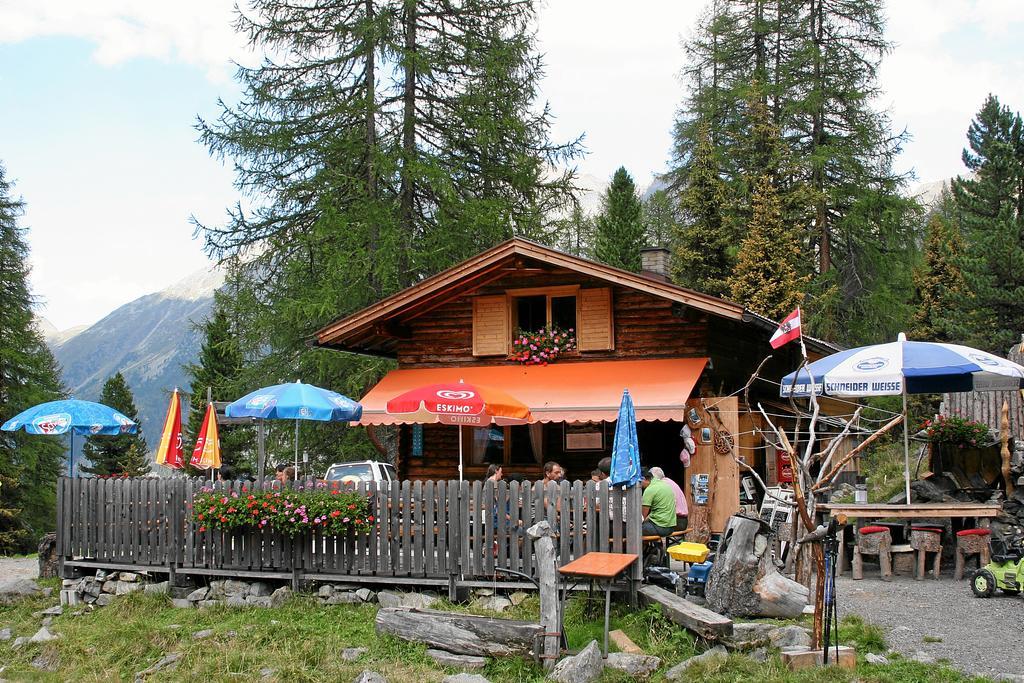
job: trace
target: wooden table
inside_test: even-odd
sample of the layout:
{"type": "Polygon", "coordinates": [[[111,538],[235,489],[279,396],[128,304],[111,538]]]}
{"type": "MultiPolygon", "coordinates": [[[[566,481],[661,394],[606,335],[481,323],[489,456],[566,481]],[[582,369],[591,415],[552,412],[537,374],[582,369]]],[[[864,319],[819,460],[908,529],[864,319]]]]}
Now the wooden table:
{"type": "Polygon", "coordinates": [[[834,516],[839,514],[858,519],[884,519],[961,518],[972,517],[985,519],[996,517],[1001,513],[1001,505],[986,503],[957,503],[916,503],[908,505],[878,504],[871,503],[865,504],[839,504],[821,503],[816,507],[821,513],[827,512],[834,516]]]}
{"type": "MultiPolygon", "coordinates": [[[[590,552],[559,568],[559,572],[565,580],[563,584],[562,617],[564,618],[564,608],[570,588],[568,579],[589,579],[591,584],[604,582],[605,597],[603,654],[607,658],[608,648],[610,609],[610,599],[612,582],[638,559],[638,554],[599,552],[590,552]]],[[[564,623],[561,627],[564,633],[564,623]]]]}
{"type": "MultiPolygon", "coordinates": [[[[989,518],[997,517],[1001,512],[1001,506],[997,504],[957,502],[953,503],[917,503],[906,505],[869,503],[865,504],[838,504],[822,503],[816,506],[816,516],[820,518],[826,513],[836,516],[842,514],[849,518],[854,518],[861,522],[865,520],[897,519],[960,518],[981,518],[986,525],[989,518]]],[[[842,574],[845,569],[845,548],[841,533],[837,563],[838,573],[842,574]]]]}

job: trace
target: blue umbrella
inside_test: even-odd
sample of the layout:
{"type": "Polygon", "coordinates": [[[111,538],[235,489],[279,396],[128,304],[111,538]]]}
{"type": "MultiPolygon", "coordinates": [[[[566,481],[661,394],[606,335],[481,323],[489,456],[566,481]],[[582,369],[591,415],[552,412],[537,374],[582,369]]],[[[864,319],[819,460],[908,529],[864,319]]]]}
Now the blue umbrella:
{"type": "Polygon", "coordinates": [[[285,383],[258,389],[227,405],[224,412],[227,417],[249,417],[261,419],[296,419],[295,440],[295,467],[298,472],[298,420],[328,421],[339,421],[346,422],[360,420],[362,413],[361,404],[336,392],[296,381],[292,383],[285,383]]]}
{"type": "Polygon", "coordinates": [[[612,449],[612,457],[610,471],[611,486],[635,486],[640,480],[640,454],[636,426],[636,422],[634,404],[627,388],[623,393],[618,415],[612,449]]]}
{"type": "Polygon", "coordinates": [[[95,435],[113,435],[133,433],[137,432],[137,424],[121,413],[103,404],[75,399],[67,399],[39,404],[20,413],[1,425],[0,430],[11,431],[23,429],[30,434],[57,435],[71,432],[71,450],[69,458],[69,475],[74,476],[74,465],[73,438],[74,434],[90,436],[95,435]]]}
{"type": "Polygon", "coordinates": [[[780,383],[780,396],[785,397],[806,397],[810,394],[843,397],[860,397],[890,395],[903,395],[905,462],[905,496],[910,503],[909,438],[906,422],[908,394],[980,391],[1013,390],[1024,388],[1024,367],[980,350],[955,344],[910,341],[901,333],[896,342],[860,347],[834,354],[811,363],[805,368],[784,377],[780,383]]]}

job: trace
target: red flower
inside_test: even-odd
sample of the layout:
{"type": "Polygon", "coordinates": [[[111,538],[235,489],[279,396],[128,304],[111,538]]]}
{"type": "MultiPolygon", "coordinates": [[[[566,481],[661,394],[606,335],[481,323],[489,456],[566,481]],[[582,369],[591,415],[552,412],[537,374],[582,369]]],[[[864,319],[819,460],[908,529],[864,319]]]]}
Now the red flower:
{"type": "Polygon", "coordinates": [[[201,512],[198,516],[199,521],[204,519],[204,516],[201,512]]]}
{"type": "Polygon", "coordinates": [[[331,517],[335,518],[341,515],[341,513],[339,510],[335,510],[330,513],[331,517]]]}
{"type": "Polygon", "coordinates": [[[224,516],[222,516],[219,518],[222,523],[226,523],[227,522],[227,518],[224,516]]]}
{"type": "Polygon", "coordinates": [[[356,509],[356,505],[354,504],[350,504],[347,509],[352,510],[356,509]]]}
{"type": "Polygon", "coordinates": [[[236,512],[236,509],[233,507],[229,507],[227,511],[228,513],[232,513],[236,512]]]}
{"type": "Polygon", "coordinates": [[[368,516],[367,519],[368,522],[372,522],[374,521],[374,517],[371,515],[372,516],[368,516]]]}
{"type": "Polygon", "coordinates": [[[206,531],[206,527],[204,526],[200,526],[199,529],[200,532],[204,532],[206,531]]]}

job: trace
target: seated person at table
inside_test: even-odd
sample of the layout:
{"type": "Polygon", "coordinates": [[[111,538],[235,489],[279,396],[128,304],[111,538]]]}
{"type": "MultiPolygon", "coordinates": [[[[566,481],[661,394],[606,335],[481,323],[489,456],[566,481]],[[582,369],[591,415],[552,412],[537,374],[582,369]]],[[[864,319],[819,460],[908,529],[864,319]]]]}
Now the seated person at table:
{"type": "Polygon", "coordinates": [[[652,475],[666,484],[673,492],[676,503],[676,519],[675,530],[682,531],[687,530],[688,512],[688,507],[685,495],[679,486],[672,479],[668,478],[660,467],[652,467],[650,470],[652,475]]]}
{"type": "Polygon", "coordinates": [[[543,469],[544,475],[543,482],[546,484],[550,482],[560,482],[564,476],[564,472],[561,466],[556,462],[550,461],[545,463],[543,469]]]}
{"type": "Polygon", "coordinates": [[[594,483],[599,483],[605,479],[603,472],[599,469],[594,469],[591,473],[591,481],[596,482],[594,483]]]}
{"type": "Polygon", "coordinates": [[[673,492],[662,480],[654,478],[649,469],[644,469],[641,473],[641,479],[640,484],[643,489],[642,504],[643,521],[642,528],[642,534],[646,536],[656,535],[665,537],[671,534],[676,524],[676,501],[673,492]]]}

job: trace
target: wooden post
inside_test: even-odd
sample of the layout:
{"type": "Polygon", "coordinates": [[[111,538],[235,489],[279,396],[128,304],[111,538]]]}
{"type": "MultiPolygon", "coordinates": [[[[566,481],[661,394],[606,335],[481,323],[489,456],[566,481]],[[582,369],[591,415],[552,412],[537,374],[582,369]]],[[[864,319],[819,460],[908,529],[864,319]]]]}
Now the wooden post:
{"type": "Polygon", "coordinates": [[[257,441],[258,465],[257,480],[261,486],[265,480],[266,468],[265,439],[264,422],[262,419],[257,422],[257,441]]]}
{"type": "Polygon", "coordinates": [[[536,556],[538,581],[540,596],[540,620],[543,631],[543,640],[542,657],[545,669],[551,670],[558,658],[561,632],[560,609],[558,594],[558,575],[556,567],[553,537],[554,533],[549,524],[545,519],[527,529],[528,536],[534,540],[533,547],[536,556]]]}
{"type": "Polygon", "coordinates": [[[1004,399],[1001,410],[1000,432],[1001,450],[1001,456],[1002,460],[1001,469],[1005,485],[1005,492],[1008,500],[1013,493],[1015,488],[1013,480],[1010,473],[1011,459],[1011,455],[1008,444],[1010,434],[1009,415],[1009,409],[1008,402],[1004,399]]]}

